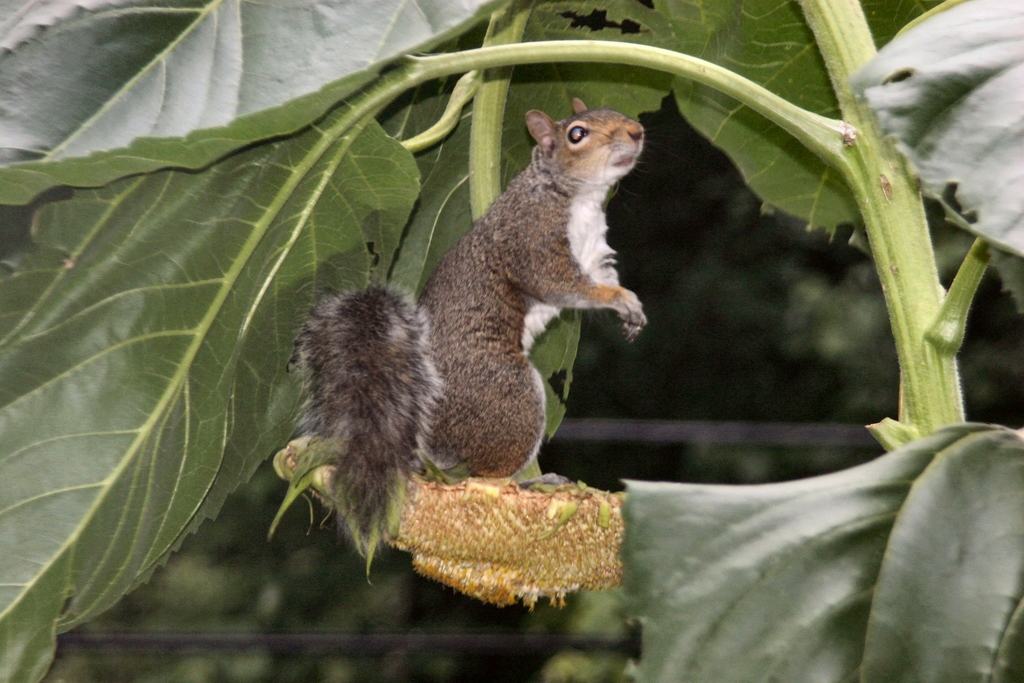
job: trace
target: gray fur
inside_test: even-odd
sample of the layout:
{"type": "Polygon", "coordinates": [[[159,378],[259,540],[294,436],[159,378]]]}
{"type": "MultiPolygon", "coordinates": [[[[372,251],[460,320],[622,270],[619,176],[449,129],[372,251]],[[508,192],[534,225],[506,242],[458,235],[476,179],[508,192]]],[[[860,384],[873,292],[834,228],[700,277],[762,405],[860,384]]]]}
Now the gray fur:
{"type": "Polygon", "coordinates": [[[338,456],[339,475],[333,483],[338,497],[347,509],[341,512],[356,523],[358,537],[353,540],[363,550],[372,530],[384,531],[388,503],[395,486],[402,484],[404,473],[418,468],[415,448],[425,448],[435,406],[441,394],[441,382],[429,353],[429,324],[423,311],[401,296],[379,287],[372,287],[364,291],[329,294],[319,299],[297,340],[294,360],[303,372],[307,398],[299,428],[301,433],[339,439],[345,443],[338,456]]]}

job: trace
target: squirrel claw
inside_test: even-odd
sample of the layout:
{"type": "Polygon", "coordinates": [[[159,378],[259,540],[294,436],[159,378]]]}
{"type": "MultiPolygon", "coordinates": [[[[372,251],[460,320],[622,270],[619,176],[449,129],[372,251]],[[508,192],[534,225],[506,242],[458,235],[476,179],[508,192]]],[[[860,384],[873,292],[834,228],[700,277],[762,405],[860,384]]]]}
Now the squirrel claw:
{"type": "Polygon", "coordinates": [[[643,312],[642,304],[634,293],[628,290],[619,288],[619,301],[613,307],[620,317],[627,339],[632,342],[647,323],[647,319],[643,312]]]}
{"type": "Polygon", "coordinates": [[[647,323],[646,316],[642,313],[631,314],[623,320],[623,327],[627,340],[631,342],[635,340],[641,330],[647,323]]]}

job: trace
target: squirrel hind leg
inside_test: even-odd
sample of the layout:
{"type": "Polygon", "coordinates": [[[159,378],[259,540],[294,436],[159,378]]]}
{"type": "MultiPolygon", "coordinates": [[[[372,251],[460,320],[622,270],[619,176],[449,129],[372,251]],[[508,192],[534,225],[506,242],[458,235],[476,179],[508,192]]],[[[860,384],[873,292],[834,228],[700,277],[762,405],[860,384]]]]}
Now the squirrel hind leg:
{"type": "Polygon", "coordinates": [[[378,540],[387,538],[395,501],[400,498],[407,474],[421,465],[414,451],[423,441],[441,394],[441,382],[430,354],[429,325],[424,313],[405,297],[378,286],[364,291],[333,293],[319,299],[296,342],[296,361],[303,374],[307,398],[300,424],[300,432],[339,440],[333,489],[343,532],[347,531],[360,551],[371,555],[378,540]]]}
{"type": "Polygon", "coordinates": [[[546,417],[543,381],[520,352],[506,355],[478,355],[464,362],[458,362],[445,369],[447,385],[444,398],[438,407],[436,422],[430,436],[430,452],[468,464],[472,476],[493,477],[510,477],[535,458],[541,444],[546,417]]]}

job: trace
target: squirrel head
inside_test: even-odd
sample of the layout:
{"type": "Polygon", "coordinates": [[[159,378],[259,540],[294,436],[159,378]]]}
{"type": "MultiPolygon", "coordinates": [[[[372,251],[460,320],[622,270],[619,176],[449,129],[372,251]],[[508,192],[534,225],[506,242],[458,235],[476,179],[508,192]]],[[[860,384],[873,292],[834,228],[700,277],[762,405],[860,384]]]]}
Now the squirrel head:
{"type": "Polygon", "coordinates": [[[537,154],[549,162],[561,174],[588,184],[610,186],[628,173],[634,166],[643,146],[644,129],[640,123],[614,110],[605,108],[589,109],[579,98],[573,98],[574,115],[557,122],[541,111],[531,110],[525,115],[528,129],[537,143],[537,154]]]}

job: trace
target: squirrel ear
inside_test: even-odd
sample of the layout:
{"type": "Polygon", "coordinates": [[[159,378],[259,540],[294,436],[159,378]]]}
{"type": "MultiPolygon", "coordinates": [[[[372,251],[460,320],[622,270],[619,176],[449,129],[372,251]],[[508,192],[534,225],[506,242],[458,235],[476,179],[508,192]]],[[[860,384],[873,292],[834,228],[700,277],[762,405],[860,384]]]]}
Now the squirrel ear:
{"type": "Polygon", "coordinates": [[[587,106],[585,104],[581,99],[577,98],[573,98],[572,103],[573,109],[575,114],[579,114],[587,110],[587,106]]]}
{"type": "Polygon", "coordinates": [[[548,156],[553,152],[557,144],[558,126],[550,116],[538,110],[529,110],[526,115],[526,122],[531,135],[541,147],[548,156]]]}

